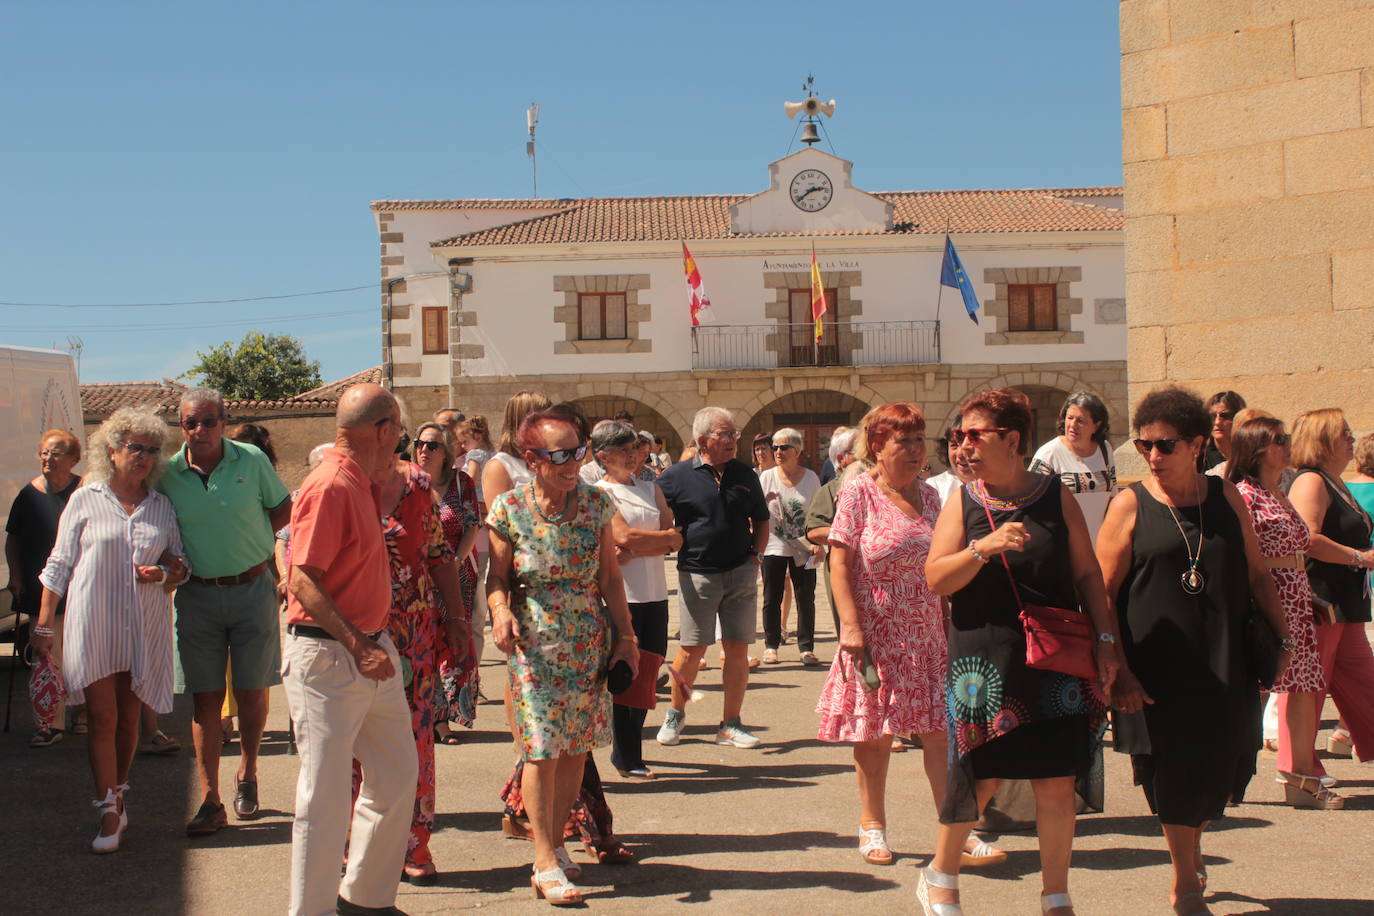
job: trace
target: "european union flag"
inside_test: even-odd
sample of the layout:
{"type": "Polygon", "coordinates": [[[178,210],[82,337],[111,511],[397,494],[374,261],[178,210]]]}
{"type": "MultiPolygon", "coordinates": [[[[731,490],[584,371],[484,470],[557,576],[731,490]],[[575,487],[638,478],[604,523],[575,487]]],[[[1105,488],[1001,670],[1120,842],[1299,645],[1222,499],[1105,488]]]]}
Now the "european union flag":
{"type": "Polygon", "coordinates": [[[976,324],[980,321],[977,316],[979,303],[971,280],[968,276],[949,236],[947,234],[940,281],[940,285],[959,289],[968,315],[976,324]]]}

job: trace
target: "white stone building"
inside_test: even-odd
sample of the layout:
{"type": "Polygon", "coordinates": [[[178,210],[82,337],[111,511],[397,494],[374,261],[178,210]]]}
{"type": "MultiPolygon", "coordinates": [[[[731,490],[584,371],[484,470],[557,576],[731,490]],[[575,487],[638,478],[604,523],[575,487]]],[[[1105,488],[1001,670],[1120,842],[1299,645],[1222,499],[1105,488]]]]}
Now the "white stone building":
{"type": "Polygon", "coordinates": [[[418,418],[447,403],[488,416],[497,430],[506,397],[525,388],[579,403],[593,420],[624,408],[675,448],[689,437],[692,414],[707,403],[730,407],[747,437],[787,424],[803,429],[812,462],[817,461],[834,426],[856,422],[872,405],[899,399],[921,403],[934,430],[944,424],[963,395],[976,388],[1015,385],[1029,393],[1037,408],[1037,439],[1048,438],[1064,394],[1082,388],[1105,397],[1119,433],[1125,428],[1126,342],[1121,196],[1120,188],[867,192],[853,185],[852,164],[810,147],[769,165],[767,189],[752,195],[580,199],[376,201],[372,205],[381,237],[384,376],[418,418]],[[938,287],[946,231],[951,235],[982,302],[977,325],[967,317],[958,290],[938,287]],[[681,243],[689,245],[714,306],[708,320],[695,331],[690,324],[681,243]],[[829,302],[824,338],[816,347],[810,313],[809,263],[814,244],[829,302]]]}

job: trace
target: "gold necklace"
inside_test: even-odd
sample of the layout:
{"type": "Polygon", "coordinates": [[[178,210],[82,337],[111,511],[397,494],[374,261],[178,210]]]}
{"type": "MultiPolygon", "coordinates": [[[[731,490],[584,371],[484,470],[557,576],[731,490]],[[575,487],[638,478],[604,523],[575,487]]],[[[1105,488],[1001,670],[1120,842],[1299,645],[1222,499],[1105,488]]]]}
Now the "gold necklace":
{"type": "MultiPolygon", "coordinates": [[[[1164,502],[1170,513],[1185,543],[1185,550],[1189,559],[1189,567],[1180,577],[1181,585],[1186,594],[1195,596],[1201,594],[1205,587],[1205,577],[1197,568],[1201,555],[1204,537],[1202,500],[1197,485],[1196,475],[1194,481],[1195,496],[1198,500],[1199,516],[1198,522],[1199,538],[1196,555],[1192,550],[1179,516],[1171,502],[1164,502]]],[[[1167,498],[1168,495],[1161,484],[1161,494],[1167,498]]]]}

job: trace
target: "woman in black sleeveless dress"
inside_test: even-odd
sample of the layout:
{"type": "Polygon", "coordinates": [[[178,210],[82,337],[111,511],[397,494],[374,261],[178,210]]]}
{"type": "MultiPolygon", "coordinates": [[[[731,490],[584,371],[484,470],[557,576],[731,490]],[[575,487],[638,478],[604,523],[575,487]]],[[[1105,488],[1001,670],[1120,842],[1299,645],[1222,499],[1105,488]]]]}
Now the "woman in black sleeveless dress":
{"type": "Polygon", "coordinates": [[[1056,477],[1027,472],[1023,455],[1032,424],[1029,400],[1019,390],[1003,389],[975,394],[961,406],[962,426],[951,433],[977,479],[951,492],[937,524],[927,562],[927,580],[934,591],[951,597],[947,714],[953,758],[940,815],[941,827],[933,864],[923,871],[918,896],[928,915],[957,915],[957,874],[965,838],[1001,779],[1029,779],[1035,796],[1042,868],[1042,910],[1055,916],[1072,914],[1067,885],[1074,826],[1075,789],[1100,811],[1102,800],[1100,735],[1106,718],[1102,690],[1110,690],[1120,664],[1114,621],[1107,610],[1104,587],[1081,511],[1056,477]],[[1026,666],[1026,636],[1018,614],[1021,602],[1088,611],[1101,638],[1093,650],[1101,678],[1099,683],[1026,666]]]}
{"type": "Polygon", "coordinates": [[[1255,770],[1255,758],[1260,745],[1258,683],[1245,661],[1242,639],[1252,600],[1289,647],[1286,621],[1242,498],[1232,483],[1197,473],[1196,463],[1211,421],[1199,397],[1181,388],[1171,387],[1151,392],[1137,405],[1133,421],[1137,448],[1149,463],[1150,476],[1122,492],[1110,505],[1096,548],[1119,625],[1125,656],[1145,695],[1143,711],[1115,714],[1115,750],[1131,754],[1135,778],[1162,824],[1175,874],[1170,902],[1179,914],[1206,914],[1201,836],[1211,820],[1221,815],[1229,799],[1239,800],[1255,770]]]}
{"type": "MultiPolygon", "coordinates": [[[[1342,412],[1334,407],[1306,412],[1296,419],[1293,430],[1293,463],[1300,469],[1289,491],[1290,500],[1309,527],[1311,539],[1306,565],[1314,596],[1325,606],[1317,631],[1317,644],[1323,673],[1342,720],[1327,747],[1365,760],[1374,759],[1374,660],[1364,628],[1372,619],[1368,571],[1374,567],[1370,517],[1354,498],[1340,477],[1354,456],[1354,438],[1342,412]]],[[[1326,775],[1318,758],[1315,772],[1326,775]]]]}

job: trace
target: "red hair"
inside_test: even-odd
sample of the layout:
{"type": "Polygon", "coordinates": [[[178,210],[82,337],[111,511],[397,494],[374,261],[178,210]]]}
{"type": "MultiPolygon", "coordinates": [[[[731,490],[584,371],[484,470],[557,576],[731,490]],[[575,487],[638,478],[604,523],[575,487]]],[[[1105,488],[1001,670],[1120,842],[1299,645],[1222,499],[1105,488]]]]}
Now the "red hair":
{"type": "Polygon", "coordinates": [[[574,418],[566,412],[551,408],[533,412],[525,416],[520,423],[515,436],[515,442],[522,453],[542,447],[542,437],[540,433],[540,427],[546,424],[553,425],[565,425],[577,435],[581,442],[581,433],[574,418]]]}
{"type": "Polygon", "coordinates": [[[865,429],[866,455],[860,456],[872,462],[894,433],[923,433],[926,427],[926,422],[920,407],[910,402],[894,402],[877,407],[869,416],[865,429]]]}
{"type": "Polygon", "coordinates": [[[971,411],[981,411],[992,415],[997,426],[1019,432],[1018,454],[1025,455],[1029,444],[1033,415],[1030,399],[1021,391],[1014,388],[1002,388],[972,393],[966,398],[959,408],[960,415],[966,417],[971,411]]]}

